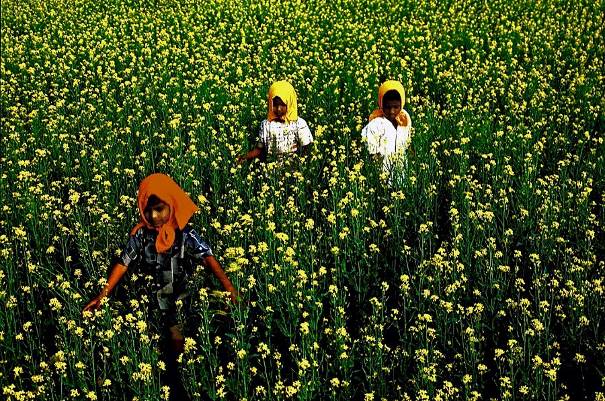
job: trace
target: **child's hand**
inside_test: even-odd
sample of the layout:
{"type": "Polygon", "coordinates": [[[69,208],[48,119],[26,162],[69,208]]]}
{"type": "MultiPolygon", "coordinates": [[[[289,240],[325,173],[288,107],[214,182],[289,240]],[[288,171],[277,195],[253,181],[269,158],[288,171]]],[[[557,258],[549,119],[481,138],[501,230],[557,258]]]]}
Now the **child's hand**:
{"type": "Polygon", "coordinates": [[[90,311],[91,312],[100,308],[101,304],[102,299],[103,301],[104,296],[100,295],[91,300],[85,307],[82,312],[90,311]]]}
{"type": "Polygon", "coordinates": [[[230,293],[230,297],[233,304],[237,304],[242,302],[243,300],[243,299],[240,293],[238,292],[234,293],[230,293]]]}
{"type": "Polygon", "coordinates": [[[241,165],[242,164],[246,161],[246,157],[242,155],[239,155],[236,160],[237,164],[241,165]]]}

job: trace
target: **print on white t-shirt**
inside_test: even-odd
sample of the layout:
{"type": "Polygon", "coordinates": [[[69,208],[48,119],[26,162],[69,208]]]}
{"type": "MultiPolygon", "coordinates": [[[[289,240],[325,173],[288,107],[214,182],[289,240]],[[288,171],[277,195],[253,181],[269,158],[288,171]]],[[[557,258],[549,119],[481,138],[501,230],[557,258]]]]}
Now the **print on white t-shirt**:
{"type": "Polygon", "coordinates": [[[406,111],[408,124],[405,126],[398,125],[396,129],[393,124],[387,119],[383,117],[378,117],[369,122],[363,129],[361,135],[366,140],[369,153],[383,156],[383,170],[389,174],[395,167],[405,160],[405,152],[409,144],[411,128],[411,121],[406,111]]]}

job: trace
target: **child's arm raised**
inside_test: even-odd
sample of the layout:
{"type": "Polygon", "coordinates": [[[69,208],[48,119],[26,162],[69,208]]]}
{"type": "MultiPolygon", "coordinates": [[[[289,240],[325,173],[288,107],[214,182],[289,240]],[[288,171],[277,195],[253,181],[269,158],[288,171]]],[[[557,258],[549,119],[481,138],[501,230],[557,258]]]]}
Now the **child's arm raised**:
{"type": "Polygon", "coordinates": [[[118,283],[127,270],[127,267],[120,263],[116,263],[113,268],[108,279],[107,283],[99,295],[94,298],[87,304],[83,310],[84,312],[98,309],[100,307],[102,299],[108,296],[114,288],[118,283]]]}

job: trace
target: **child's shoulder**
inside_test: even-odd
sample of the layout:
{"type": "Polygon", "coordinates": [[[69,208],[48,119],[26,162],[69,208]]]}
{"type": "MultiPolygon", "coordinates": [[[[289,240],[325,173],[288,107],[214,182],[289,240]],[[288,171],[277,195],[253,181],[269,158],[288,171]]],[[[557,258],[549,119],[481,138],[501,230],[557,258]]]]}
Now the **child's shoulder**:
{"type": "Polygon", "coordinates": [[[212,251],[210,246],[206,240],[189,224],[183,229],[183,240],[186,248],[197,254],[212,255],[212,251]]]}
{"type": "Polygon", "coordinates": [[[363,130],[365,131],[369,131],[373,132],[380,131],[384,130],[385,126],[385,123],[391,123],[384,117],[376,117],[367,123],[363,130]]]}
{"type": "Polygon", "coordinates": [[[183,231],[183,236],[187,236],[196,235],[197,233],[193,226],[189,223],[183,228],[182,233],[183,231]]]}
{"type": "Polygon", "coordinates": [[[183,234],[183,239],[186,243],[189,242],[197,243],[201,242],[205,242],[200,234],[195,229],[192,225],[188,224],[184,227],[184,228],[182,232],[183,234]]]}
{"type": "Polygon", "coordinates": [[[295,122],[298,127],[303,127],[308,126],[306,120],[299,116],[295,122]]]}
{"type": "Polygon", "coordinates": [[[194,227],[189,223],[182,229],[183,238],[194,237],[198,235],[198,234],[194,227]]]}

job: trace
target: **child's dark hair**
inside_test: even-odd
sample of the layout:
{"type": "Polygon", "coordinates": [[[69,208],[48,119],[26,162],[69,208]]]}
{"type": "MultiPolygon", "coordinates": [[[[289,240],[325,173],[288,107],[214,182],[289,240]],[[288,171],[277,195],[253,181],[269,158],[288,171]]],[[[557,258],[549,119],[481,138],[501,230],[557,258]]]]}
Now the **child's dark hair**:
{"type": "Polygon", "coordinates": [[[280,97],[278,96],[274,96],[272,101],[272,105],[278,104],[282,104],[287,106],[287,105],[284,100],[280,97]]]}
{"type": "Polygon", "coordinates": [[[145,208],[152,208],[158,204],[162,202],[162,200],[158,197],[155,195],[151,195],[148,199],[145,208]]]}
{"type": "Polygon", "coordinates": [[[398,91],[394,90],[388,90],[384,95],[382,100],[383,102],[390,101],[400,101],[402,100],[400,95],[398,91]]]}

